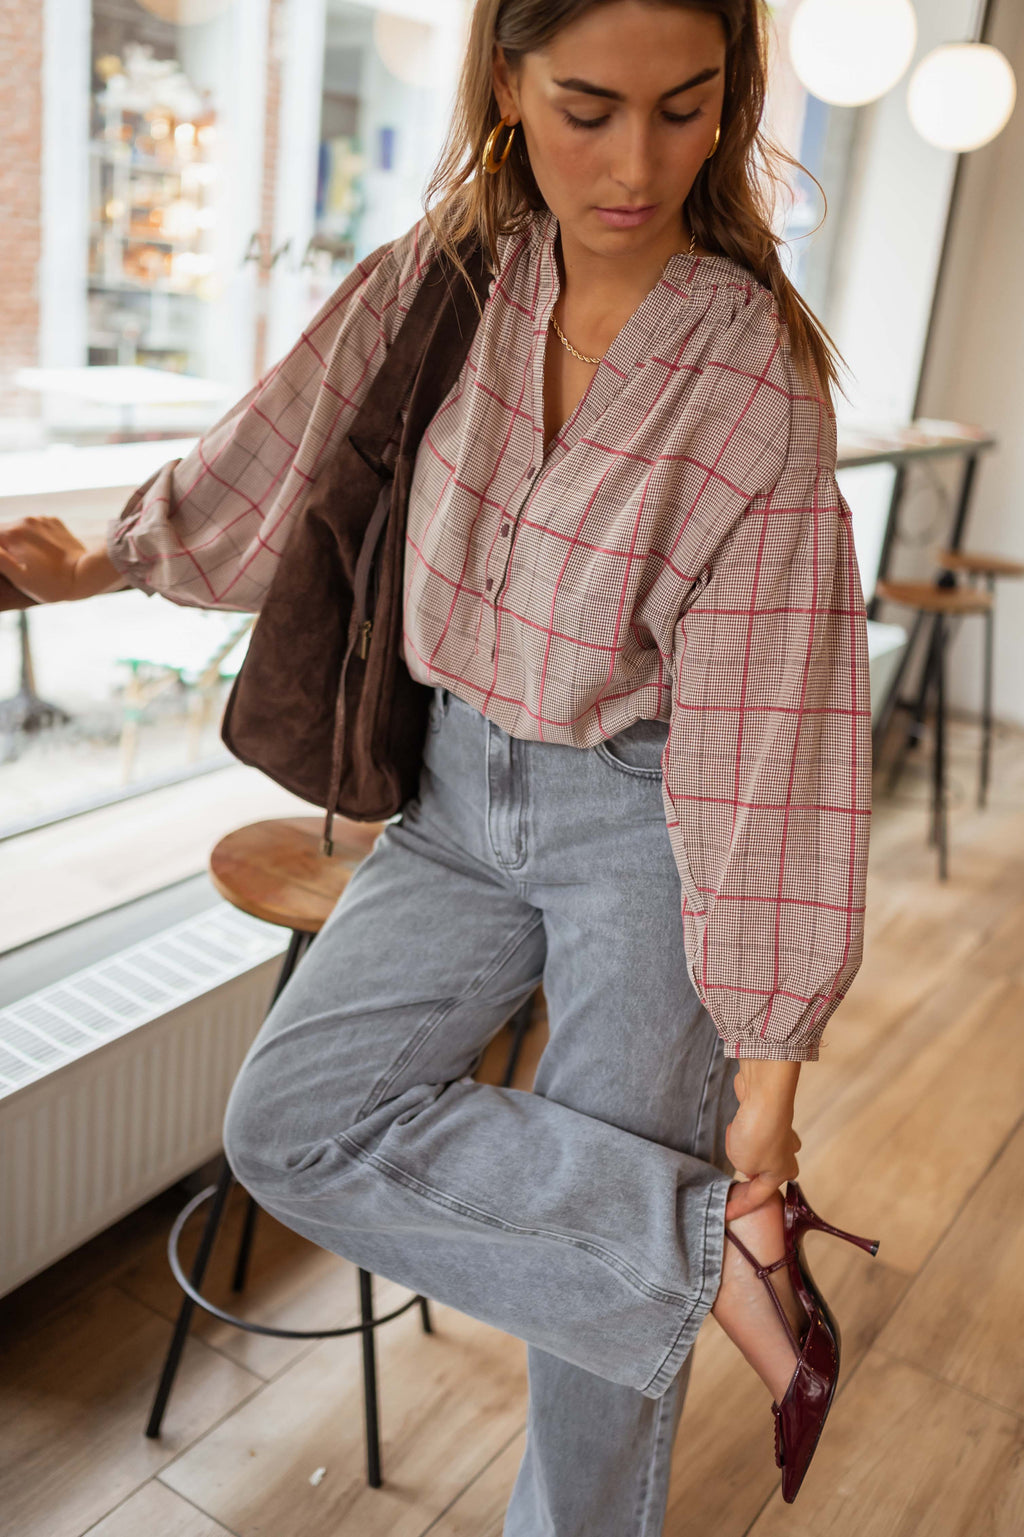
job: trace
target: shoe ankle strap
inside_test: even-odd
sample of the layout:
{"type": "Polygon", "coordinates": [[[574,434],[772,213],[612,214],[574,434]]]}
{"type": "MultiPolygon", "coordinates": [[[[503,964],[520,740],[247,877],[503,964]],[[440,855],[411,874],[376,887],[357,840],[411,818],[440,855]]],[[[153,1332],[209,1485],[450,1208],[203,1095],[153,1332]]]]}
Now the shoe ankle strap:
{"type": "Polygon", "coordinates": [[[730,1229],[726,1228],[726,1235],[741,1251],[761,1278],[788,1263],[785,1255],[778,1260],[766,1266],[762,1266],[736,1235],[730,1229]]]}
{"type": "Polygon", "coordinates": [[[787,1263],[786,1255],[766,1266],[762,1266],[736,1235],[726,1228],[725,1234],[741,1251],[763,1281],[777,1310],[798,1357],[802,1356],[803,1345],[797,1338],[785,1309],[775,1289],[767,1278],[769,1274],[787,1263]]]}

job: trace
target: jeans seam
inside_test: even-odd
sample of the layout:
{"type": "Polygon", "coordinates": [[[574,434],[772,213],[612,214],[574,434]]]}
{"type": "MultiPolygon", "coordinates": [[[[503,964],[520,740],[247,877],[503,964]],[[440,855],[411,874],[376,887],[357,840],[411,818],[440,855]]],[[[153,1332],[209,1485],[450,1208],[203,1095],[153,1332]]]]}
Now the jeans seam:
{"type": "MultiPolygon", "coordinates": [[[[629,1266],[599,1245],[574,1239],[555,1230],[526,1227],[503,1219],[428,1185],[377,1154],[365,1149],[345,1133],[335,1133],[332,1139],[360,1160],[372,1164],[388,1177],[441,1206],[500,1230],[521,1236],[547,1238],[591,1254],[604,1262],[638,1293],[655,1301],[674,1306],[689,1304],[688,1320],[704,1291],[695,1300],[681,1293],[665,1291],[650,1284],[629,1266]]],[[[502,1092],[521,1093],[529,1091],[503,1090],[502,1092]]],[[[681,1328],[674,1338],[673,1345],[681,1332],[681,1328]]]]}
{"type": "MultiPolygon", "coordinates": [[[[517,856],[507,860],[495,843],[491,830],[492,813],[497,803],[497,798],[492,795],[490,749],[495,733],[507,734],[495,722],[488,720],[485,740],[486,786],[485,819],[488,842],[497,865],[505,874],[522,869],[527,857],[525,822],[527,813],[524,803],[524,795],[520,792],[515,828],[515,841],[518,847],[517,856]]],[[[517,790],[515,759],[516,755],[515,738],[511,738],[509,763],[512,794],[517,790]]],[[[525,755],[522,755],[520,765],[525,771],[525,755]]]]}
{"type": "MultiPolygon", "coordinates": [[[[704,1276],[699,1294],[681,1325],[659,1365],[646,1384],[640,1391],[646,1394],[665,1371],[694,1313],[704,1298],[707,1278],[704,1276]]],[[[702,1237],[702,1253],[707,1254],[707,1234],[715,1184],[710,1184],[705,1210],[704,1227],[702,1237]]]]}
{"type": "MultiPolygon", "coordinates": [[[[713,1068],[719,1054],[719,1038],[716,1032],[712,1040],[708,1063],[705,1075],[696,1119],[694,1136],[691,1145],[695,1156],[703,1158],[701,1136],[704,1116],[708,1103],[709,1087],[713,1068]]],[[[713,1154],[715,1150],[713,1145],[709,1151],[713,1154]]],[[[712,1162],[710,1157],[705,1161],[712,1162]]]]}
{"type": "Polygon", "coordinates": [[[648,1530],[648,1516],[656,1467],[664,1442],[666,1421],[671,1422],[672,1416],[672,1407],[670,1395],[667,1391],[660,1399],[656,1400],[655,1421],[651,1451],[646,1467],[635,1526],[636,1537],[646,1537],[648,1530]]]}
{"type": "Polygon", "coordinates": [[[527,846],[528,794],[528,755],[517,748],[513,742],[513,762],[518,752],[519,760],[517,767],[516,783],[518,812],[516,826],[516,839],[518,846],[518,858],[504,865],[507,871],[521,870],[526,861],[528,851],[527,846]]]}
{"type": "Polygon", "coordinates": [[[379,1106],[397,1075],[415,1055],[429,1036],[446,1017],[460,1004],[477,996],[491,979],[496,976],[533,932],[543,924],[543,915],[539,912],[530,918],[521,930],[512,935],[506,946],[493,960],[489,969],[483,969],[475,976],[465,991],[457,997],[445,999],[421,1025],[409,1039],[399,1055],[389,1066],[384,1077],[378,1079],[354,1117],[356,1121],[361,1120],[379,1106]]]}

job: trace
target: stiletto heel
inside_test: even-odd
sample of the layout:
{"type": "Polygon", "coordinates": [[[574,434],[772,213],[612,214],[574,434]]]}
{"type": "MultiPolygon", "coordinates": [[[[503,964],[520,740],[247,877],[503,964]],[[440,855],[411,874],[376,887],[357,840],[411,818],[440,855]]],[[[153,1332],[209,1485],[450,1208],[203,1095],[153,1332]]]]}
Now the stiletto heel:
{"type": "Polygon", "coordinates": [[[841,1230],[824,1221],[809,1205],[796,1181],[787,1181],[783,1212],[785,1254],[773,1263],[762,1267],[741,1241],[726,1227],[726,1236],[737,1246],[766,1285],[797,1355],[796,1366],[781,1403],[771,1402],[775,1423],[775,1461],[782,1471],[782,1492],[785,1502],[793,1503],[815,1451],[835,1393],[841,1356],[841,1331],[808,1270],[803,1257],[801,1239],[806,1230],[814,1228],[852,1242],[875,1256],[880,1242],[841,1230]],[[767,1276],[786,1264],[796,1293],[809,1321],[802,1340],[798,1340],[780,1299],[767,1276]]]}
{"type": "Polygon", "coordinates": [[[826,1222],[811,1209],[801,1194],[795,1204],[797,1226],[814,1228],[844,1239],[863,1248],[873,1255],[877,1253],[879,1240],[871,1240],[837,1228],[826,1222]]]}

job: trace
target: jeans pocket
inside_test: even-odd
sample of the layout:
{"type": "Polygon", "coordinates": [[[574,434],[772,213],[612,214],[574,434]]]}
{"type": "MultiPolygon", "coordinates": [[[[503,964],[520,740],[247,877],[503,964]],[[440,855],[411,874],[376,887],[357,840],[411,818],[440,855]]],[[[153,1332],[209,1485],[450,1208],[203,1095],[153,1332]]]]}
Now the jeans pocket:
{"type": "Polygon", "coordinates": [[[596,744],[593,750],[601,760],[620,773],[644,779],[660,780],[662,776],[661,762],[670,731],[670,721],[658,719],[641,719],[608,738],[596,744]]]}

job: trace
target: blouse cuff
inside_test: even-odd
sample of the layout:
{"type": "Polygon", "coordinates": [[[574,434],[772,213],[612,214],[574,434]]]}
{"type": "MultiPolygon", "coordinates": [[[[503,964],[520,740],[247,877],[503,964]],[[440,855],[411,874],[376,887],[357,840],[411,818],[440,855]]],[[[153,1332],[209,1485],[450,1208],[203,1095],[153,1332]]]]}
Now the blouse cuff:
{"type": "Polygon", "coordinates": [[[157,589],[150,584],[147,574],[153,563],[140,560],[135,552],[135,541],[131,536],[138,522],[140,511],[145,495],[158,478],[180,461],[174,460],[168,464],[162,465],[132,492],[119,514],[108,522],[105,532],[105,548],[111,563],[129,585],[145,593],[149,597],[156,595],[157,589]]]}
{"type": "Polygon", "coordinates": [[[732,1032],[727,1036],[719,1026],[724,1055],[731,1059],[753,1058],[766,1060],[815,1061],[819,1059],[820,1043],[827,1023],[842,1001],[843,993],[833,993],[824,1003],[821,996],[816,996],[808,1003],[776,993],[756,1013],[762,1024],[770,1009],[768,1033],[764,1038],[756,1031],[732,1032]]]}
{"type": "Polygon", "coordinates": [[[790,1061],[815,1061],[819,1059],[819,1048],[817,1042],[809,1042],[801,1046],[794,1043],[753,1040],[747,1038],[734,1042],[723,1041],[723,1054],[731,1060],[752,1059],[790,1061]]]}
{"type": "Polygon", "coordinates": [[[127,584],[140,590],[150,597],[155,595],[154,589],[147,584],[141,564],[132,556],[126,544],[124,531],[115,518],[107,525],[105,537],[106,552],[113,566],[124,578],[127,584]]]}

